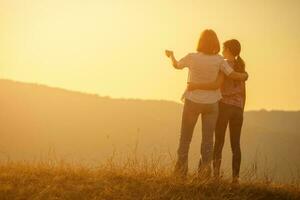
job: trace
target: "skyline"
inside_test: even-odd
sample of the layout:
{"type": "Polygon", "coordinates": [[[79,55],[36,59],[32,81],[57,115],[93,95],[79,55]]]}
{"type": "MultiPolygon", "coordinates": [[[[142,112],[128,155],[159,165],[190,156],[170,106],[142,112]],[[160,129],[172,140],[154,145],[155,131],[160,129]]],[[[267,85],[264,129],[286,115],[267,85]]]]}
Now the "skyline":
{"type": "Polygon", "coordinates": [[[246,110],[300,110],[300,80],[297,75],[300,74],[300,61],[297,54],[300,49],[300,39],[296,36],[300,34],[300,2],[295,0],[261,1],[238,1],[234,0],[222,1],[175,1],[168,0],[148,2],[142,2],[135,0],[122,1],[118,0],[110,1],[98,1],[92,0],[84,2],[67,0],[61,1],[54,0],[28,1],[20,0],[4,1],[0,0],[0,7],[0,74],[0,78],[45,85],[94,94],[116,98],[159,99],[180,102],[180,97],[184,90],[187,77],[187,70],[179,71],[172,69],[170,62],[164,55],[164,49],[173,49],[177,58],[194,51],[201,31],[209,27],[216,31],[221,43],[228,39],[235,38],[241,42],[242,46],[241,56],[245,60],[248,73],[246,110]]]}

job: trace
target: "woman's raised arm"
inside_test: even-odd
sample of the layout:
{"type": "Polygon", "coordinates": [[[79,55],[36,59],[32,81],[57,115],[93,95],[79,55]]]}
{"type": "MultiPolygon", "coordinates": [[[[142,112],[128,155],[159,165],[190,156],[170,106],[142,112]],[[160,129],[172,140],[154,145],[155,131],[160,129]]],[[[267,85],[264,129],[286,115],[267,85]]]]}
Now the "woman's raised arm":
{"type": "Polygon", "coordinates": [[[183,69],[183,68],[188,66],[189,60],[190,59],[189,56],[190,56],[189,54],[183,58],[181,60],[177,61],[174,55],[174,52],[169,50],[166,50],[165,53],[167,57],[171,59],[173,67],[176,69],[183,69]]]}

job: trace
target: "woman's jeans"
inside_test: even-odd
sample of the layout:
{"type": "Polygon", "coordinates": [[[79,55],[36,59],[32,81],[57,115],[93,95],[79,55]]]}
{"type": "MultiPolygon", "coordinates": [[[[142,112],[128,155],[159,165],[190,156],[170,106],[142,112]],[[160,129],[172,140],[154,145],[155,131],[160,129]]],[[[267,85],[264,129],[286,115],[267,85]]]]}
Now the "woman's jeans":
{"type": "Polygon", "coordinates": [[[211,162],[213,157],[213,140],[216,123],[218,115],[218,103],[210,104],[206,104],[196,103],[186,99],[185,100],[183,111],[181,129],[181,133],[179,145],[177,152],[178,157],[176,163],[174,173],[181,175],[186,176],[188,171],[188,157],[189,149],[194,129],[198,118],[201,113],[202,121],[202,133],[201,154],[201,158],[199,162],[198,168],[200,171],[204,167],[210,167],[211,162]]]}
{"type": "Polygon", "coordinates": [[[217,122],[215,135],[214,154],[214,159],[213,163],[214,169],[214,174],[217,178],[220,174],[220,168],[222,156],[222,151],[224,143],[226,130],[229,123],[230,136],[230,140],[232,152],[232,175],[234,179],[239,177],[241,158],[240,138],[241,134],[241,130],[243,122],[243,109],[232,105],[226,104],[219,102],[219,114],[217,122]]]}

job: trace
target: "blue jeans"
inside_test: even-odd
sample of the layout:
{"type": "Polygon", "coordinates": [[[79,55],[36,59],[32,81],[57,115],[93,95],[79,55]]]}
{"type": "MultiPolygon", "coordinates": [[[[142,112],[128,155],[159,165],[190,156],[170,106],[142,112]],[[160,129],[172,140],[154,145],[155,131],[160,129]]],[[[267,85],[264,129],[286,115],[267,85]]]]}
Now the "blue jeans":
{"type": "Polygon", "coordinates": [[[187,99],[185,99],[183,111],[181,129],[181,133],[178,150],[177,151],[177,156],[178,156],[174,172],[181,175],[186,176],[188,171],[188,155],[190,144],[195,126],[198,118],[201,113],[202,120],[202,133],[201,154],[201,158],[198,165],[199,171],[203,167],[210,167],[213,156],[213,140],[216,123],[218,116],[218,103],[208,104],[195,103],[187,99]]]}

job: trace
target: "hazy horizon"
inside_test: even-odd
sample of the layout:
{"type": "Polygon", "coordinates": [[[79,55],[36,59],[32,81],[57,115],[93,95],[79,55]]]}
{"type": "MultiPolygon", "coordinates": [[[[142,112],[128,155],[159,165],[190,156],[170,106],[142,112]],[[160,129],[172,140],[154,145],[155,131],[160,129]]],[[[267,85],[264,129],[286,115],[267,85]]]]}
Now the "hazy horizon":
{"type": "Polygon", "coordinates": [[[300,34],[300,2],[295,0],[272,0],[239,1],[235,0],[219,1],[203,1],[155,0],[148,2],[133,0],[91,1],[51,0],[13,0],[9,1],[0,1],[0,73],[0,78],[32,83],[37,83],[66,89],[119,98],[157,99],[179,102],[187,77],[187,70],[179,71],[172,69],[169,60],[164,57],[164,49],[173,49],[178,59],[189,52],[194,52],[201,31],[207,28],[213,28],[217,33],[222,44],[226,39],[237,38],[242,44],[242,56],[246,62],[246,67],[250,77],[247,83],[247,97],[246,110],[300,110],[300,95],[299,91],[300,80],[297,76],[300,72],[298,54],[300,47],[300,39],[296,36],[300,34]]]}
{"type": "MultiPolygon", "coordinates": [[[[104,95],[96,93],[84,91],[76,90],[48,85],[46,84],[34,82],[27,82],[10,79],[6,79],[0,78],[0,81],[10,81],[22,84],[36,85],[38,86],[50,88],[54,89],[63,90],[67,92],[71,92],[78,93],[85,95],[96,95],[100,98],[108,98],[118,100],[133,100],[152,101],[162,101],[178,103],[183,105],[183,102],[179,101],[164,99],[146,99],[134,97],[116,97],[108,95],[104,95]]],[[[262,108],[258,109],[247,109],[244,111],[249,112],[256,112],[263,111],[272,112],[272,111],[276,112],[277,111],[282,112],[300,112],[300,109],[296,110],[280,109],[271,109],[262,108]]]]}
{"type": "MultiPolygon", "coordinates": [[[[0,162],[9,159],[16,161],[21,160],[29,161],[46,158],[53,151],[58,158],[62,158],[66,161],[78,160],[82,163],[96,164],[104,161],[114,154],[126,156],[136,148],[138,155],[142,156],[146,155],[169,156],[175,158],[180,133],[182,105],[173,102],[161,101],[146,101],[135,99],[115,99],[32,84],[9,81],[0,79],[0,162]]],[[[259,162],[259,170],[269,169],[268,173],[279,181],[291,181],[297,173],[300,165],[299,154],[300,150],[299,145],[300,112],[267,111],[250,111],[244,113],[244,123],[241,141],[243,159],[242,166],[242,171],[246,171],[255,162],[259,162]]],[[[191,169],[195,169],[200,158],[201,132],[201,123],[198,123],[194,132],[190,152],[191,169]]],[[[225,171],[230,169],[231,159],[231,150],[229,140],[226,139],[222,163],[225,171]]]]}

